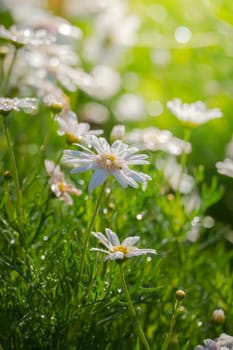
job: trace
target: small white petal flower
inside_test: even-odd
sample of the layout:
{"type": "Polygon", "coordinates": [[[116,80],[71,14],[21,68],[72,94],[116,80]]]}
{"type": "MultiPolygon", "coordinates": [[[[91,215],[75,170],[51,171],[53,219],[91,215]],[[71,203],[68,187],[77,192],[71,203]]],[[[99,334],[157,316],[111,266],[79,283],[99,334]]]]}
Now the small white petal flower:
{"type": "Polygon", "coordinates": [[[205,123],[213,119],[222,117],[222,112],[217,108],[211,109],[207,109],[206,105],[201,101],[198,101],[193,103],[187,104],[189,103],[184,103],[179,99],[177,98],[171,101],[168,101],[167,106],[176,117],[183,122],[192,126],[197,126],[197,125],[205,123]]]}
{"type": "Polygon", "coordinates": [[[229,347],[222,346],[216,341],[211,339],[207,339],[203,341],[205,346],[200,345],[196,346],[195,350],[229,350],[233,348],[229,347]]]}
{"type": "Polygon", "coordinates": [[[73,203],[73,201],[69,194],[79,196],[82,194],[82,191],[69,184],[65,181],[64,173],[61,171],[60,167],[55,165],[53,161],[45,160],[45,166],[47,171],[50,176],[50,186],[51,190],[54,194],[56,197],[70,205],[74,204],[73,203]]]}
{"type": "Polygon", "coordinates": [[[233,160],[227,158],[222,162],[217,162],[216,165],[218,173],[228,176],[233,178],[233,160]]]}
{"type": "Polygon", "coordinates": [[[161,130],[157,128],[153,127],[149,127],[144,129],[134,129],[126,135],[126,139],[129,143],[133,143],[137,145],[140,149],[156,151],[159,150],[174,155],[179,155],[183,153],[181,152],[190,153],[191,151],[191,144],[173,136],[171,132],[166,130],[161,130]]]}
{"type": "Polygon", "coordinates": [[[67,139],[70,143],[78,143],[84,140],[87,136],[92,135],[99,135],[103,133],[103,131],[101,130],[90,130],[90,125],[87,123],[78,123],[78,121],[77,117],[75,113],[71,111],[61,113],[56,119],[59,125],[58,135],[65,135],[67,139]]]}
{"type": "Polygon", "coordinates": [[[0,112],[7,113],[8,113],[13,110],[15,111],[19,111],[22,110],[26,113],[32,113],[36,112],[38,103],[38,99],[34,98],[9,98],[4,97],[0,98],[0,112]]]}
{"type": "Polygon", "coordinates": [[[106,254],[105,260],[109,259],[112,260],[124,260],[131,257],[143,255],[148,254],[156,254],[156,250],[152,249],[141,249],[133,246],[138,242],[140,238],[139,236],[132,236],[125,239],[120,243],[118,236],[111,229],[107,228],[105,230],[105,235],[100,232],[92,232],[92,235],[98,239],[107,249],[95,248],[91,248],[91,251],[98,251],[102,252],[106,254]]]}
{"type": "Polygon", "coordinates": [[[129,186],[136,188],[138,188],[137,182],[144,183],[152,178],[149,175],[129,169],[129,165],[139,165],[148,164],[147,157],[145,154],[134,154],[139,150],[136,148],[130,147],[119,140],[116,141],[110,146],[104,138],[99,138],[93,135],[86,138],[86,142],[89,144],[89,148],[82,145],[78,145],[82,150],[80,151],[64,150],[64,162],[71,163],[74,168],[71,173],[78,173],[93,169],[95,172],[89,185],[89,190],[92,190],[104,182],[109,175],[114,176],[121,186],[125,188],[129,186]]]}

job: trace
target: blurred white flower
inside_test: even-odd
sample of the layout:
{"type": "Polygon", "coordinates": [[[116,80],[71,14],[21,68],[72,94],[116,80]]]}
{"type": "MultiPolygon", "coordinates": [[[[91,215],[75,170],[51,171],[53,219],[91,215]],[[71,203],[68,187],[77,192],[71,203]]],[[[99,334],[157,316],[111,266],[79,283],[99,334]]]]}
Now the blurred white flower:
{"type": "Polygon", "coordinates": [[[80,109],[80,115],[82,116],[82,120],[84,120],[88,122],[96,124],[100,124],[105,122],[108,120],[109,116],[109,112],[107,108],[102,104],[95,102],[87,102],[89,103],[85,103],[80,109]]]}
{"type": "Polygon", "coordinates": [[[233,178],[233,160],[227,158],[222,162],[217,162],[216,165],[218,173],[228,176],[233,178]]]}
{"type": "Polygon", "coordinates": [[[168,159],[158,159],[156,163],[157,168],[162,170],[164,175],[164,176],[168,182],[168,183],[173,190],[178,191],[183,194],[187,194],[190,193],[193,188],[195,184],[195,182],[194,178],[190,175],[184,172],[181,166],[177,162],[175,158],[171,157],[168,159]]]}
{"type": "Polygon", "coordinates": [[[0,97],[0,112],[5,113],[7,113],[13,110],[15,111],[19,111],[22,110],[26,113],[32,114],[36,112],[38,104],[38,99],[34,98],[12,98],[0,97]]]}
{"type": "Polygon", "coordinates": [[[36,77],[31,76],[28,80],[27,82],[29,86],[29,88],[33,88],[36,89],[38,96],[42,99],[44,103],[50,107],[54,104],[61,104],[63,109],[69,110],[70,106],[68,97],[61,88],[58,87],[52,82],[39,79],[36,77]]]}
{"type": "Polygon", "coordinates": [[[49,33],[49,32],[44,29],[34,30],[30,28],[26,28],[22,27],[22,28],[15,26],[15,25],[7,29],[2,25],[0,27],[0,38],[2,38],[8,40],[13,44],[17,46],[31,45],[35,46],[44,45],[48,45],[55,41],[55,37],[49,33]]]}
{"type": "MultiPolygon", "coordinates": [[[[109,0],[106,6],[96,14],[94,18],[94,22],[93,35],[86,40],[84,44],[84,54],[85,58],[94,64],[102,63],[106,64],[115,65],[122,57],[128,47],[135,44],[137,37],[137,31],[140,25],[140,18],[134,15],[130,15],[128,9],[126,2],[117,0],[112,2],[111,5],[109,0]]],[[[95,6],[96,2],[92,2],[92,10],[95,6]]]]}
{"type": "Polygon", "coordinates": [[[82,34],[81,30],[76,26],[71,25],[68,21],[63,18],[54,15],[50,13],[44,9],[45,5],[44,1],[34,0],[27,1],[23,0],[1,0],[6,3],[6,5],[11,12],[16,22],[25,25],[29,26],[35,29],[44,29],[56,36],[60,35],[74,39],[79,39],[82,34]]]}
{"type": "Polygon", "coordinates": [[[139,236],[132,236],[125,239],[120,243],[118,236],[113,231],[106,227],[105,232],[106,236],[100,232],[91,232],[93,236],[99,240],[107,249],[91,248],[91,251],[97,251],[102,252],[106,254],[105,260],[109,259],[112,260],[119,260],[121,261],[133,257],[148,254],[156,254],[156,250],[152,249],[141,249],[133,246],[138,242],[140,238],[139,236]]]}
{"type": "Polygon", "coordinates": [[[78,66],[80,61],[78,54],[74,50],[71,45],[52,43],[51,45],[42,45],[38,48],[27,46],[20,50],[18,53],[14,67],[14,73],[11,78],[14,85],[18,86],[20,81],[20,86],[32,86],[37,87],[41,92],[43,89],[43,85],[49,83],[57,84],[69,91],[74,91],[79,88],[85,91],[88,88],[93,85],[93,77],[78,66]]]}
{"type": "Polygon", "coordinates": [[[60,166],[56,166],[53,161],[47,160],[45,160],[45,167],[50,177],[50,188],[56,197],[70,205],[72,205],[73,201],[70,195],[70,194],[78,196],[82,195],[82,191],[69,184],[65,181],[65,177],[63,172],[61,171],[60,166]]]}
{"type": "Polygon", "coordinates": [[[137,121],[141,120],[145,118],[145,103],[142,97],[134,94],[125,94],[120,97],[116,102],[114,105],[113,110],[117,120],[121,122],[130,121],[137,121]]]}
{"type": "Polygon", "coordinates": [[[69,110],[68,112],[65,111],[59,114],[56,119],[59,125],[58,135],[65,135],[67,139],[70,143],[78,143],[84,141],[87,136],[92,135],[99,135],[103,133],[103,131],[101,130],[90,130],[90,125],[87,123],[79,123],[77,117],[77,115],[73,112],[69,110]]]}
{"type": "Polygon", "coordinates": [[[129,186],[136,188],[138,188],[137,182],[144,183],[152,178],[149,175],[136,171],[130,169],[129,166],[134,165],[139,165],[148,164],[148,161],[146,161],[147,155],[143,154],[134,154],[139,150],[136,148],[130,147],[120,141],[116,141],[110,146],[105,138],[99,138],[93,135],[86,138],[89,148],[85,147],[82,145],[78,145],[83,151],[64,150],[64,161],[71,164],[74,168],[71,173],[78,173],[90,170],[95,170],[94,174],[89,185],[89,191],[94,189],[105,181],[109,175],[114,176],[121,186],[125,188],[129,186]],[[92,147],[95,151],[91,150],[92,147]]]}
{"type": "Polygon", "coordinates": [[[98,65],[93,68],[93,69],[90,75],[92,79],[92,83],[87,86],[85,90],[88,94],[94,97],[102,100],[103,99],[107,99],[113,96],[117,93],[120,88],[121,84],[121,79],[119,74],[116,70],[109,66],[103,65],[98,65]]]}
{"type": "Polygon", "coordinates": [[[130,132],[126,134],[126,139],[129,143],[133,143],[141,149],[147,150],[151,150],[155,151],[160,150],[170,154],[178,156],[184,152],[186,153],[190,153],[192,148],[191,144],[173,136],[171,132],[166,130],[161,130],[157,128],[153,127],[149,127],[145,129],[134,129],[130,132]]]}
{"type": "Polygon", "coordinates": [[[211,109],[207,109],[206,105],[201,101],[198,101],[193,103],[187,104],[189,103],[182,103],[181,99],[176,98],[176,99],[167,102],[167,106],[176,117],[183,122],[192,126],[196,126],[207,122],[210,120],[222,117],[222,112],[217,108],[211,109]]]}

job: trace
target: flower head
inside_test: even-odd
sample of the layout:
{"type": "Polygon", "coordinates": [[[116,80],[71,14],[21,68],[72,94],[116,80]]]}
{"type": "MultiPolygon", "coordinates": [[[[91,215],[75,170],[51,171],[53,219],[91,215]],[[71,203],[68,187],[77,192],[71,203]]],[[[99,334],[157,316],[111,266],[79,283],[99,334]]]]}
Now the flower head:
{"type": "Polygon", "coordinates": [[[74,204],[73,203],[73,201],[69,194],[80,196],[82,193],[82,191],[69,184],[65,181],[64,175],[65,174],[61,171],[59,166],[55,166],[54,162],[47,160],[45,160],[45,166],[47,171],[50,176],[50,188],[56,197],[70,205],[74,204]]]}
{"type": "Polygon", "coordinates": [[[134,246],[138,241],[141,238],[137,236],[132,236],[125,239],[120,243],[118,236],[111,229],[107,228],[105,230],[106,236],[100,232],[92,232],[92,235],[98,239],[107,249],[91,248],[91,251],[98,251],[102,252],[106,254],[105,260],[109,259],[112,260],[124,260],[128,258],[146,254],[156,254],[156,250],[152,249],[141,249],[134,246]]]}
{"type": "Polygon", "coordinates": [[[227,158],[222,162],[217,162],[216,165],[218,173],[228,176],[233,178],[233,160],[227,158]]]}
{"type": "Polygon", "coordinates": [[[215,341],[211,339],[207,339],[203,341],[205,346],[200,345],[196,346],[195,350],[229,350],[229,348],[223,347],[222,347],[215,341]]]}
{"type": "Polygon", "coordinates": [[[180,155],[182,152],[189,153],[191,152],[191,144],[173,136],[171,132],[166,130],[161,130],[157,128],[153,127],[149,127],[144,129],[134,129],[126,135],[126,138],[130,143],[133,142],[141,149],[146,149],[154,151],[160,150],[167,153],[174,155],[180,155]]]}
{"type": "Polygon", "coordinates": [[[78,143],[83,140],[88,136],[93,134],[98,135],[102,134],[104,132],[101,130],[90,130],[90,125],[87,123],[78,123],[78,121],[77,117],[75,113],[71,111],[66,112],[68,113],[61,113],[56,119],[59,125],[58,135],[65,135],[68,141],[72,143],[78,143]]]}
{"type": "Polygon", "coordinates": [[[207,109],[206,105],[201,101],[198,101],[193,103],[187,104],[189,103],[184,103],[179,99],[177,98],[171,101],[168,101],[167,106],[177,118],[186,124],[193,126],[197,126],[197,125],[205,123],[213,119],[222,117],[222,112],[217,108],[211,109],[207,109]]]}
{"type": "Polygon", "coordinates": [[[34,98],[9,98],[3,97],[1,98],[0,99],[0,112],[4,113],[8,113],[13,110],[15,111],[19,111],[22,110],[26,113],[34,113],[37,109],[38,99],[34,98]]]}
{"type": "Polygon", "coordinates": [[[78,145],[83,151],[79,151],[65,150],[64,162],[70,162],[74,167],[71,173],[78,173],[94,169],[95,171],[93,176],[89,185],[89,190],[92,190],[105,181],[109,175],[114,176],[121,186],[125,188],[129,186],[136,188],[138,188],[137,182],[144,183],[152,178],[149,175],[136,171],[130,169],[129,166],[134,165],[139,165],[148,164],[148,161],[146,161],[147,155],[143,154],[134,154],[139,150],[136,148],[130,147],[119,140],[116,141],[110,146],[104,138],[99,138],[91,134],[85,141],[89,144],[89,148],[82,145],[78,145]]]}
{"type": "Polygon", "coordinates": [[[227,334],[223,333],[215,340],[209,339],[204,340],[204,344],[205,346],[198,345],[195,349],[196,350],[232,350],[233,348],[233,337],[227,334]]]}

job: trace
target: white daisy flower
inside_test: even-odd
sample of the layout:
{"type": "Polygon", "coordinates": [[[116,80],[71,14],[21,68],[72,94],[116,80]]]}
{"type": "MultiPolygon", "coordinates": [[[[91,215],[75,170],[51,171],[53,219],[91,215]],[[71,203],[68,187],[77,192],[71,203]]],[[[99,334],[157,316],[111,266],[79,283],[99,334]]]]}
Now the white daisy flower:
{"type": "Polygon", "coordinates": [[[217,162],[216,165],[218,173],[228,176],[233,178],[233,160],[232,160],[228,158],[227,158],[222,162],[217,162]]]}
{"type": "Polygon", "coordinates": [[[134,154],[139,150],[136,148],[130,147],[119,140],[116,141],[110,146],[104,138],[92,135],[85,139],[89,145],[89,148],[82,145],[78,145],[83,151],[64,150],[64,161],[70,163],[74,166],[72,173],[78,173],[94,169],[95,171],[93,176],[89,185],[89,191],[94,189],[105,181],[109,175],[113,175],[123,188],[130,186],[135,188],[139,188],[137,182],[144,183],[152,178],[149,175],[129,169],[129,165],[139,165],[148,164],[148,161],[146,161],[147,155],[143,154],[134,154]]]}
{"type": "Polygon", "coordinates": [[[38,99],[34,98],[9,98],[4,97],[0,98],[0,112],[4,113],[8,113],[13,110],[15,111],[19,111],[22,110],[26,113],[32,113],[36,112],[38,103],[38,99]]]}
{"type": "Polygon", "coordinates": [[[232,348],[230,347],[221,346],[217,341],[211,339],[207,339],[203,341],[205,346],[199,345],[194,349],[196,350],[229,350],[232,348]]]}
{"type": "Polygon", "coordinates": [[[144,149],[155,151],[160,150],[167,153],[178,156],[184,152],[186,153],[190,153],[192,148],[191,144],[173,136],[171,132],[167,130],[161,130],[157,128],[153,127],[149,127],[144,129],[134,129],[126,135],[126,139],[129,143],[133,143],[137,145],[140,149],[144,149]]]}
{"type": "Polygon", "coordinates": [[[102,252],[106,254],[105,260],[124,260],[128,258],[146,254],[156,254],[156,250],[152,249],[141,249],[133,246],[138,242],[140,238],[139,236],[131,236],[124,239],[121,244],[116,233],[114,233],[111,229],[107,228],[105,230],[106,236],[100,232],[91,232],[93,236],[97,238],[107,249],[95,248],[89,249],[92,251],[97,251],[102,252]]]}
{"type": "Polygon", "coordinates": [[[63,172],[61,171],[60,166],[56,166],[53,161],[47,160],[45,160],[45,167],[47,171],[50,176],[50,188],[54,195],[62,201],[66,202],[67,204],[72,205],[73,201],[70,195],[70,194],[78,196],[82,195],[82,191],[69,184],[65,181],[65,177],[63,172]]]}
{"type": "Polygon", "coordinates": [[[211,109],[207,109],[206,105],[201,101],[198,101],[193,103],[187,104],[189,103],[182,103],[181,99],[176,98],[176,99],[167,102],[167,106],[176,117],[183,122],[190,125],[195,126],[208,122],[208,121],[213,119],[222,117],[222,112],[217,108],[211,109]]]}
{"type": "Polygon", "coordinates": [[[77,117],[77,116],[74,112],[70,111],[66,112],[62,112],[56,119],[59,125],[58,135],[65,135],[67,139],[70,143],[78,143],[84,140],[86,136],[93,135],[99,135],[103,133],[103,131],[101,130],[90,130],[90,126],[89,123],[79,123],[77,117]]]}

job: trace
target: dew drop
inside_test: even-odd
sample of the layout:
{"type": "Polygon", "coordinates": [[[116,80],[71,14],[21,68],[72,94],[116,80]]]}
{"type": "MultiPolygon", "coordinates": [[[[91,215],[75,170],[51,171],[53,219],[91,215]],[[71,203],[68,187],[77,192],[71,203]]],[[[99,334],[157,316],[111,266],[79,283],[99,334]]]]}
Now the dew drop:
{"type": "Polygon", "coordinates": [[[112,193],[111,192],[111,188],[106,188],[105,192],[108,194],[112,193]]]}
{"type": "Polygon", "coordinates": [[[138,215],[137,213],[136,219],[140,221],[140,219],[141,221],[143,217],[141,213],[139,213],[138,215]]]}

